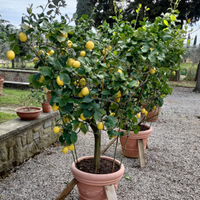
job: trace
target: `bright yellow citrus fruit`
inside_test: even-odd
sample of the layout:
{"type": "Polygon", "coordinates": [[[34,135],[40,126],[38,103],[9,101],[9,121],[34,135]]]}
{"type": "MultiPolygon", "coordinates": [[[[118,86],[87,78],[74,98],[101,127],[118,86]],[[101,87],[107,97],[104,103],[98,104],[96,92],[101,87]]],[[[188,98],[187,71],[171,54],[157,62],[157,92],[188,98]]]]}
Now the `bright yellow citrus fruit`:
{"type": "Polygon", "coordinates": [[[144,113],[147,118],[148,112],[148,111],[144,111],[146,112],[144,113]]]}
{"type": "Polygon", "coordinates": [[[67,43],[69,48],[73,47],[72,46],[72,41],[68,40],[67,43]]]}
{"type": "Polygon", "coordinates": [[[104,126],[102,122],[99,122],[97,126],[97,127],[99,130],[103,130],[104,126]]]}
{"type": "Polygon", "coordinates": [[[39,46],[34,46],[34,50],[36,51],[36,47],[39,48],[37,47],[39,46]]]}
{"type": "Polygon", "coordinates": [[[78,92],[78,97],[82,98],[83,96],[81,92],[79,94],[78,92]]]}
{"type": "Polygon", "coordinates": [[[114,101],[118,103],[120,102],[120,98],[116,98],[114,101]]]}
{"type": "Polygon", "coordinates": [[[116,138],[118,136],[114,136],[113,134],[112,138],[116,138]]]}
{"type": "Polygon", "coordinates": [[[108,46],[108,47],[109,52],[112,48],[111,46],[108,46]]]}
{"type": "Polygon", "coordinates": [[[71,151],[73,151],[75,147],[74,146],[72,143],[69,147],[68,145],[68,149],[71,151]]]}
{"type": "Polygon", "coordinates": [[[92,50],[94,47],[94,43],[92,41],[88,41],[85,46],[88,50],[92,50]]]}
{"type": "Polygon", "coordinates": [[[80,116],[81,120],[85,120],[87,119],[83,116],[83,112],[80,116]]]}
{"type": "Polygon", "coordinates": [[[65,155],[68,151],[68,147],[67,146],[62,148],[62,151],[65,155]]]}
{"type": "Polygon", "coordinates": [[[86,87],[85,87],[81,90],[81,94],[84,96],[90,95],[89,94],[90,92],[88,88],[86,87]]]}
{"type": "Polygon", "coordinates": [[[83,86],[87,83],[86,82],[85,78],[84,78],[80,79],[81,86],[82,84],[83,86]]]}
{"type": "Polygon", "coordinates": [[[80,64],[82,64],[78,61],[74,61],[73,64],[74,67],[76,68],[80,67],[80,64]]]}
{"type": "Polygon", "coordinates": [[[73,58],[69,58],[67,61],[67,64],[70,66],[72,66],[75,61],[73,58]]]}
{"type": "Polygon", "coordinates": [[[118,71],[121,75],[122,74],[122,70],[120,69],[118,69],[118,71]]]}
{"type": "Polygon", "coordinates": [[[65,123],[67,123],[71,120],[67,117],[63,117],[64,124],[65,123]]]}
{"type": "Polygon", "coordinates": [[[157,107],[155,106],[153,108],[155,111],[157,107]]]}
{"type": "Polygon", "coordinates": [[[78,125],[79,128],[81,128],[81,121],[78,125]]]}
{"type": "Polygon", "coordinates": [[[27,39],[27,37],[25,33],[21,32],[19,35],[19,39],[21,42],[25,42],[27,39]]]}
{"type": "Polygon", "coordinates": [[[52,107],[52,108],[53,111],[57,111],[59,108],[60,107],[55,104],[57,103],[54,103],[52,107]]]}
{"type": "Polygon", "coordinates": [[[45,52],[42,50],[41,49],[38,53],[39,57],[41,54],[45,55],[45,52]]]}
{"type": "Polygon", "coordinates": [[[110,116],[115,116],[115,113],[110,113],[110,116]]]}
{"type": "Polygon", "coordinates": [[[60,128],[57,126],[53,128],[53,132],[56,134],[60,132],[60,128]]]}
{"type": "Polygon", "coordinates": [[[116,97],[121,97],[122,96],[121,91],[119,91],[116,93],[116,97]]]}
{"type": "Polygon", "coordinates": [[[142,111],[140,112],[144,114],[146,111],[146,109],[144,108],[141,110],[142,111]]]}
{"type": "Polygon", "coordinates": [[[86,53],[85,51],[81,51],[80,54],[81,57],[85,57],[86,53]]]}
{"type": "Polygon", "coordinates": [[[36,63],[39,59],[40,58],[36,57],[34,58],[33,59],[33,63],[36,64],[36,63]]]}
{"type": "Polygon", "coordinates": [[[47,53],[50,55],[54,54],[54,50],[49,50],[47,53]]]}
{"type": "Polygon", "coordinates": [[[61,34],[61,37],[63,37],[67,38],[68,37],[68,33],[64,33],[66,34],[61,34]]]}
{"type": "Polygon", "coordinates": [[[13,60],[15,58],[15,54],[14,51],[10,50],[11,51],[8,51],[6,55],[9,60],[13,60]]]}
{"type": "Polygon", "coordinates": [[[173,70],[172,75],[175,76],[176,72],[174,71],[173,70]]]}
{"type": "Polygon", "coordinates": [[[41,75],[39,81],[41,83],[42,83],[44,79],[44,75],[41,75]]]}
{"type": "Polygon", "coordinates": [[[60,80],[60,78],[61,77],[57,76],[56,81],[58,85],[63,86],[64,84],[64,82],[60,80]]]}
{"type": "Polygon", "coordinates": [[[156,72],[156,69],[154,68],[150,70],[150,73],[153,74],[156,72]]]}
{"type": "Polygon", "coordinates": [[[104,48],[102,51],[103,56],[104,55],[106,54],[106,50],[104,48]]]}
{"type": "Polygon", "coordinates": [[[140,113],[138,113],[136,114],[137,118],[140,118],[140,113]]]}

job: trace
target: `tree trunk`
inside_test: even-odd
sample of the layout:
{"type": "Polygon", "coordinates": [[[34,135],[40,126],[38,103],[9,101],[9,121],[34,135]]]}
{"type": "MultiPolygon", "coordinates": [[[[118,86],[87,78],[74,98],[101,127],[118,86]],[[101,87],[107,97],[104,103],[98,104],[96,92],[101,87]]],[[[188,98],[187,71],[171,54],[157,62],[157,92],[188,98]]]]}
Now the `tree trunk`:
{"type": "Polygon", "coordinates": [[[94,157],[95,173],[97,173],[97,169],[101,168],[100,167],[100,162],[101,146],[101,134],[98,130],[95,134],[94,132],[95,142],[95,148],[94,157]]]}
{"type": "Polygon", "coordinates": [[[169,78],[169,81],[179,81],[180,79],[180,70],[177,70],[175,76],[171,75],[169,78]]]}
{"type": "Polygon", "coordinates": [[[197,70],[196,79],[196,86],[193,91],[194,92],[200,92],[200,61],[199,61],[197,70]]]}

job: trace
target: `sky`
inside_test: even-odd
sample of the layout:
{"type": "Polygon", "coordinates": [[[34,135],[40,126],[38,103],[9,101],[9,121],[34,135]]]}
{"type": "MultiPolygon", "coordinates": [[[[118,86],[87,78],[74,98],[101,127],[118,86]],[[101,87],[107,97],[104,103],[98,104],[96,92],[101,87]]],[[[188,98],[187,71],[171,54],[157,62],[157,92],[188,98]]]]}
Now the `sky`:
{"type": "MultiPolygon", "coordinates": [[[[27,14],[27,12],[26,8],[30,6],[29,5],[33,4],[33,12],[41,13],[41,8],[36,9],[36,7],[40,5],[44,6],[49,1],[47,0],[5,0],[0,0],[0,11],[1,19],[3,19],[8,21],[15,26],[18,27],[21,22],[21,21],[23,14],[27,14]]],[[[77,1],[75,0],[66,0],[66,4],[67,4],[66,8],[62,9],[61,10],[62,14],[68,14],[68,15],[71,19],[72,15],[76,12],[76,7],[77,1]]]]}
{"type": "MultiPolygon", "coordinates": [[[[36,9],[37,6],[41,5],[45,6],[48,0],[39,0],[41,1],[35,0],[0,0],[0,11],[1,19],[7,20],[11,22],[10,23],[17,27],[19,27],[23,14],[27,14],[26,8],[33,3],[33,8],[34,8],[33,12],[35,12],[40,13],[41,9],[40,8],[36,9]]],[[[67,7],[61,10],[62,14],[68,14],[68,15],[71,19],[72,15],[76,12],[76,7],[77,1],[75,0],[66,0],[67,6],[67,7]]],[[[196,34],[197,36],[197,44],[200,44],[200,22],[199,22],[192,26],[193,30],[191,36],[191,44],[193,44],[194,38],[196,34]]],[[[192,28],[188,28],[189,31],[192,28]]]]}

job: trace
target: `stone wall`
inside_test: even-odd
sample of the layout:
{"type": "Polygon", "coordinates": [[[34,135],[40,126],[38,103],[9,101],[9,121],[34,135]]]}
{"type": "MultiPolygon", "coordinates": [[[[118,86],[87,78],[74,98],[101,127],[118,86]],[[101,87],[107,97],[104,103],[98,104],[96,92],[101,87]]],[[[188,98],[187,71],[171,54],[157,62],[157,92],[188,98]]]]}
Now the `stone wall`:
{"type": "Polygon", "coordinates": [[[13,168],[13,166],[18,165],[22,163],[29,158],[35,154],[40,152],[53,143],[59,138],[54,132],[53,134],[53,129],[55,125],[55,118],[59,117],[59,111],[56,112],[46,113],[42,113],[37,119],[29,121],[24,121],[19,118],[12,120],[6,122],[0,125],[0,173],[6,172],[13,168]]]}

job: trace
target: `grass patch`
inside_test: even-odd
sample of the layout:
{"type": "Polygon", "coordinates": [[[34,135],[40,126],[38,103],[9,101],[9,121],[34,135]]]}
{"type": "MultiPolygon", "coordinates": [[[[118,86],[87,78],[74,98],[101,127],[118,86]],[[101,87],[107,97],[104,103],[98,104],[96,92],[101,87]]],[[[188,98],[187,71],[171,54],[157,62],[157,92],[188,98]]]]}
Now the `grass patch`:
{"type": "Polygon", "coordinates": [[[172,86],[176,86],[187,87],[195,88],[196,84],[196,82],[194,81],[188,81],[182,80],[184,81],[171,81],[168,83],[172,86]]]}
{"type": "Polygon", "coordinates": [[[5,122],[16,118],[17,116],[18,118],[17,114],[13,114],[9,113],[0,112],[0,124],[5,122]]]}
{"type": "Polygon", "coordinates": [[[35,69],[34,68],[34,63],[32,62],[25,63],[25,68],[22,68],[22,66],[21,62],[15,62],[15,68],[12,68],[12,63],[10,62],[11,63],[1,64],[0,63],[0,68],[13,69],[13,70],[18,69],[18,70],[21,69],[23,70],[28,69],[33,69],[35,71],[37,70],[35,69]]]}
{"type": "Polygon", "coordinates": [[[26,105],[26,102],[28,106],[34,106],[41,107],[41,103],[38,103],[36,98],[32,97],[30,97],[31,93],[32,92],[27,90],[11,89],[3,88],[2,95],[0,95],[0,103],[1,107],[12,107],[14,108],[24,106],[26,105]]]}

